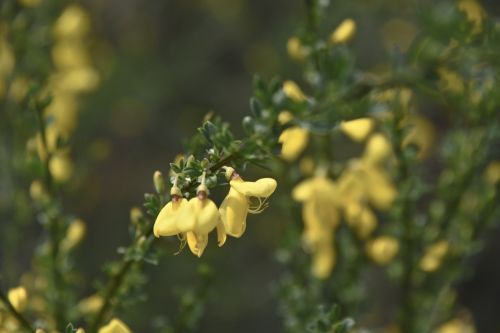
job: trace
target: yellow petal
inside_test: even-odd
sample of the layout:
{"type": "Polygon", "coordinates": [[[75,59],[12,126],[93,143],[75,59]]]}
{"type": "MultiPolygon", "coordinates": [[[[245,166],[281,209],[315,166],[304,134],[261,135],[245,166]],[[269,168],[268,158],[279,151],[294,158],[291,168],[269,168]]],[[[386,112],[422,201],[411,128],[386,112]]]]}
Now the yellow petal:
{"type": "Polygon", "coordinates": [[[193,254],[199,257],[201,257],[208,243],[208,234],[198,234],[194,232],[187,232],[186,234],[188,246],[193,254]]]}
{"type": "Polygon", "coordinates": [[[189,200],[185,208],[182,209],[176,221],[177,227],[180,232],[194,231],[198,234],[207,234],[215,228],[219,219],[219,211],[213,201],[207,198],[202,200],[196,197],[189,200]]]}
{"type": "Polygon", "coordinates": [[[98,333],[132,333],[132,332],[128,326],[120,320],[116,318],[113,318],[108,324],[104,326],[99,329],[98,333]]]}
{"type": "Polygon", "coordinates": [[[364,160],[369,163],[380,163],[387,159],[392,153],[392,148],[390,143],[387,138],[383,134],[378,133],[371,136],[366,146],[363,156],[364,160]]]}
{"type": "Polygon", "coordinates": [[[367,244],[367,252],[374,262],[380,265],[386,265],[391,262],[399,250],[399,244],[398,240],[392,237],[388,236],[380,236],[367,244]]]}
{"type": "Polygon", "coordinates": [[[302,152],[307,146],[309,139],[309,133],[307,130],[297,126],[293,126],[284,130],[281,134],[278,141],[282,143],[281,156],[284,159],[288,161],[292,161],[296,159],[302,152]]]}
{"type": "Polygon", "coordinates": [[[313,254],[312,271],[313,276],[319,279],[325,279],[329,277],[334,267],[336,258],[335,253],[332,246],[326,246],[320,250],[313,254]]]}
{"type": "Polygon", "coordinates": [[[241,179],[237,179],[230,181],[231,188],[234,188],[235,190],[248,197],[255,197],[266,198],[270,196],[275,190],[277,186],[276,180],[269,178],[263,178],[253,182],[242,181],[241,179]]]}
{"type": "Polygon", "coordinates": [[[294,117],[292,113],[288,111],[281,111],[278,115],[278,123],[283,125],[291,121],[294,117]]]}
{"type": "Polygon", "coordinates": [[[354,120],[342,122],[340,123],[340,127],[341,131],[354,141],[358,142],[362,142],[370,133],[373,129],[375,124],[373,119],[369,118],[360,118],[354,120]]]}
{"type": "Polygon", "coordinates": [[[220,217],[224,227],[226,233],[231,236],[237,238],[241,237],[244,232],[246,228],[246,220],[248,212],[249,205],[247,197],[243,194],[239,192],[231,186],[228,194],[223,201],[219,209],[220,217]]]}
{"type": "Polygon", "coordinates": [[[386,210],[390,208],[395,199],[397,195],[397,191],[391,181],[389,177],[383,169],[374,167],[370,167],[365,169],[366,174],[365,183],[367,193],[369,198],[371,202],[377,209],[382,210],[386,210]]]}
{"type": "Polygon", "coordinates": [[[336,44],[339,43],[343,43],[347,42],[352,39],[356,31],[356,25],[355,21],[349,18],[350,19],[345,19],[333,32],[330,37],[331,42],[336,44]]]}
{"type": "Polygon", "coordinates": [[[86,34],[90,27],[90,20],[87,13],[84,9],[77,5],[71,5],[66,7],[61,15],[55,23],[54,28],[54,32],[57,37],[62,38],[80,37],[86,34]]]}
{"type": "Polygon", "coordinates": [[[301,182],[294,187],[292,191],[292,198],[297,201],[302,202],[307,200],[311,198],[314,192],[314,180],[312,177],[301,182]]]}
{"type": "Polygon", "coordinates": [[[224,225],[221,219],[218,222],[216,229],[217,232],[218,246],[221,247],[225,244],[227,237],[227,236],[224,225]]]}
{"type": "Polygon", "coordinates": [[[171,236],[181,233],[178,229],[176,220],[182,208],[187,205],[187,201],[184,197],[180,200],[176,201],[172,201],[166,204],[162,209],[156,219],[154,226],[153,232],[156,237],[165,236],[171,236]]]}
{"type": "Polygon", "coordinates": [[[10,302],[17,311],[21,312],[26,308],[27,304],[28,296],[27,292],[25,288],[21,286],[8,290],[8,298],[10,302]]]}
{"type": "Polygon", "coordinates": [[[299,38],[295,37],[292,37],[288,39],[287,44],[287,52],[290,57],[291,58],[299,61],[304,60],[307,54],[307,50],[303,47],[301,42],[299,38]]]}
{"type": "Polygon", "coordinates": [[[360,204],[356,202],[351,202],[346,206],[345,213],[345,217],[347,222],[349,226],[353,227],[358,235],[361,239],[365,239],[373,232],[377,225],[377,219],[375,215],[369,207],[360,204]]]}
{"type": "Polygon", "coordinates": [[[288,80],[283,83],[283,91],[285,95],[291,99],[296,102],[302,102],[307,99],[306,98],[306,97],[300,88],[295,82],[288,80]]]}
{"type": "Polygon", "coordinates": [[[488,183],[494,185],[500,181],[500,161],[493,161],[488,164],[488,165],[485,172],[485,178],[488,183]]]}
{"type": "Polygon", "coordinates": [[[441,265],[442,261],[444,257],[447,253],[449,248],[449,243],[445,239],[434,244],[428,248],[425,254],[421,260],[419,265],[422,270],[426,272],[433,272],[437,270],[441,265]]]}
{"type": "Polygon", "coordinates": [[[456,318],[451,320],[450,320],[439,326],[434,332],[435,333],[475,333],[476,331],[473,325],[472,325],[468,322],[462,319],[456,318]]]}

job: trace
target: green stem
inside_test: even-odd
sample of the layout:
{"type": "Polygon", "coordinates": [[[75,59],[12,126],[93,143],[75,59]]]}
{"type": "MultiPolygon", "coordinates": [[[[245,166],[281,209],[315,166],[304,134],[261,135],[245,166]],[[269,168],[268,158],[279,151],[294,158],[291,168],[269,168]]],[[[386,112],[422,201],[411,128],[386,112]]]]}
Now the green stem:
{"type": "Polygon", "coordinates": [[[0,288],[0,300],[4,305],[11,315],[17,319],[17,320],[26,331],[35,333],[35,330],[30,323],[21,313],[17,311],[8,298],[8,297],[0,288]]]}

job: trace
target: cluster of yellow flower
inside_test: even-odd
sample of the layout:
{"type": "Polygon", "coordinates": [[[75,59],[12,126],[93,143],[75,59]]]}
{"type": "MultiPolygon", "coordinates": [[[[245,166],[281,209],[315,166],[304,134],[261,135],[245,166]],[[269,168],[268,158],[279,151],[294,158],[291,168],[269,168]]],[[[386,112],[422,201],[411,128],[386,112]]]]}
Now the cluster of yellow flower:
{"type": "MultiPolygon", "coordinates": [[[[10,289],[7,296],[9,301],[17,312],[22,313],[28,308],[28,292],[24,287],[20,286],[15,288],[10,289]]],[[[17,319],[5,311],[0,306],[0,333],[16,332],[21,329],[17,319]]],[[[99,329],[98,333],[130,333],[132,332],[128,326],[119,319],[113,318],[107,325],[103,326],[99,329]]],[[[37,327],[36,333],[47,333],[48,331],[37,327]]],[[[78,328],[75,333],[85,333],[84,328],[78,328]]],[[[29,303],[37,302],[30,297],[29,303]]],[[[56,333],[55,331],[51,331],[52,333],[56,333]]]]}
{"type": "MultiPolygon", "coordinates": [[[[393,159],[392,147],[387,137],[379,132],[375,132],[376,122],[375,118],[362,118],[343,122],[339,126],[340,131],[355,142],[364,144],[365,148],[361,156],[347,161],[345,168],[335,181],[328,176],[328,165],[318,165],[313,176],[299,183],[292,192],[292,197],[303,204],[303,218],[304,224],[303,245],[313,255],[312,274],[318,278],[325,278],[330,275],[335,265],[335,231],[342,217],[359,239],[366,241],[366,253],[378,265],[386,265],[394,258],[399,249],[399,242],[395,237],[384,235],[373,236],[378,223],[374,209],[384,212],[388,210],[397,196],[398,192],[391,180],[387,167],[393,159]]],[[[435,136],[435,130],[430,122],[415,112],[409,112],[399,125],[406,130],[402,146],[414,145],[418,149],[417,157],[422,159],[429,155],[435,136]]],[[[307,146],[311,135],[310,131],[298,125],[292,125],[283,131],[279,139],[282,144],[282,159],[291,162],[300,157],[307,146]]],[[[432,271],[439,266],[442,257],[446,254],[447,247],[442,242],[431,248],[422,259],[421,270],[432,271]]],[[[405,109],[410,110],[411,91],[403,89],[399,91],[389,90],[372,96],[376,102],[383,103],[395,100],[398,96],[405,109]]],[[[309,99],[293,81],[284,81],[283,92],[293,102],[301,103],[309,99]]],[[[289,124],[295,118],[290,111],[281,111],[277,120],[282,124],[289,124]]],[[[310,158],[304,157],[299,165],[309,165],[314,163],[310,158]]],[[[391,117],[390,112],[386,112],[382,117],[391,117]]]]}
{"type": "Polygon", "coordinates": [[[221,246],[225,243],[227,235],[237,238],[242,236],[246,228],[247,213],[255,214],[260,213],[267,205],[267,198],[275,191],[277,184],[273,178],[263,178],[253,182],[244,181],[238,173],[231,167],[224,167],[226,177],[230,185],[229,192],[218,209],[214,202],[208,198],[209,191],[205,182],[205,173],[201,176],[200,184],[197,189],[197,196],[188,200],[183,195],[181,190],[177,185],[177,177],[170,192],[172,200],[162,208],[154,224],[154,233],[156,237],[177,235],[182,241],[186,241],[192,253],[200,258],[208,243],[208,234],[215,229],[217,230],[218,245],[221,246]]]}
{"type": "MultiPolygon", "coordinates": [[[[44,94],[50,95],[52,99],[48,107],[44,110],[43,115],[46,121],[45,140],[40,132],[33,139],[28,142],[28,149],[37,151],[39,157],[43,162],[50,154],[49,168],[54,180],[58,182],[65,182],[73,175],[73,164],[70,158],[70,152],[67,146],[59,147],[58,140],[67,141],[75,129],[78,116],[78,100],[80,95],[92,91],[97,87],[99,80],[99,75],[92,65],[87,45],[87,37],[90,27],[90,18],[84,9],[76,5],[71,5],[65,8],[54,24],[52,31],[54,39],[52,50],[52,61],[54,69],[49,78],[44,94]]],[[[27,83],[25,78],[17,78],[22,80],[27,83]]]]}

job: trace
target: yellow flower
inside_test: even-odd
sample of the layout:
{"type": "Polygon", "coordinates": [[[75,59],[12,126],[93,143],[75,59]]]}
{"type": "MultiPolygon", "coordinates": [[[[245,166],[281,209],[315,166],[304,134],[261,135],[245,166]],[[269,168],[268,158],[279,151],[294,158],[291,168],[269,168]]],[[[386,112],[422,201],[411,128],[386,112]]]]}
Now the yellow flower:
{"type": "Polygon", "coordinates": [[[349,18],[350,19],[345,19],[332,33],[330,36],[330,41],[335,44],[344,43],[345,43],[351,40],[354,35],[356,31],[356,25],[355,21],[349,18]]]}
{"type": "Polygon", "coordinates": [[[41,0],[18,0],[18,2],[22,5],[26,7],[36,7],[43,1],[41,0]]]}
{"type": "Polygon", "coordinates": [[[181,191],[175,184],[170,191],[172,200],[163,207],[157,217],[154,224],[153,232],[156,237],[165,236],[171,236],[176,235],[181,233],[177,226],[177,218],[181,209],[187,205],[188,201],[184,198],[183,199],[181,191]]]}
{"type": "Polygon", "coordinates": [[[132,332],[128,326],[120,320],[116,318],[113,318],[108,324],[104,326],[99,329],[98,333],[132,333],[132,332]]]}
{"type": "Polygon", "coordinates": [[[246,228],[246,219],[248,213],[258,214],[267,206],[267,198],[275,191],[277,184],[275,180],[271,178],[264,178],[260,179],[255,182],[248,182],[243,180],[240,175],[236,173],[234,169],[230,167],[226,167],[226,176],[230,183],[230,189],[228,194],[223,201],[219,209],[220,216],[226,233],[231,236],[238,238],[242,236],[246,228]],[[252,198],[256,198],[257,203],[252,203],[252,198]]]}
{"type": "Polygon", "coordinates": [[[358,236],[362,239],[364,239],[371,235],[377,225],[377,219],[375,215],[370,208],[365,205],[355,202],[351,202],[346,205],[345,211],[345,216],[347,224],[355,229],[358,236]]]}
{"type": "Polygon", "coordinates": [[[54,64],[57,68],[62,70],[83,67],[89,64],[89,57],[88,52],[83,42],[78,40],[63,40],[56,42],[52,50],[52,59],[54,64]]]}
{"type": "Polygon", "coordinates": [[[444,90],[447,90],[455,94],[462,94],[464,91],[464,85],[463,78],[456,72],[452,70],[443,67],[439,67],[437,71],[440,78],[440,84],[444,90]]]}
{"type": "Polygon", "coordinates": [[[338,181],[339,192],[341,196],[343,205],[346,205],[351,202],[359,202],[370,201],[374,207],[380,210],[387,210],[392,204],[397,194],[397,191],[385,170],[379,166],[369,163],[364,158],[360,160],[353,160],[343,172],[338,181]]]}
{"type": "Polygon", "coordinates": [[[56,21],[53,29],[56,36],[60,38],[70,38],[81,37],[85,35],[88,31],[90,27],[90,19],[87,13],[84,9],[77,5],[71,5],[66,7],[60,17],[56,21]]]}
{"type": "Polygon", "coordinates": [[[436,140],[436,133],[435,129],[433,125],[430,121],[423,117],[419,116],[411,116],[413,117],[408,117],[403,120],[401,125],[405,127],[409,127],[409,130],[402,142],[402,146],[405,147],[412,144],[416,146],[418,150],[417,158],[422,159],[428,157],[430,153],[436,140]]]}
{"type": "Polygon", "coordinates": [[[287,161],[292,161],[296,159],[302,152],[307,146],[309,139],[309,132],[305,129],[298,126],[294,126],[286,129],[282,132],[278,140],[282,145],[281,153],[281,157],[287,161]]]}
{"type": "Polygon", "coordinates": [[[303,46],[301,43],[300,39],[297,37],[292,37],[288,39],[287,44],[287,51],[290,58],[295,60],[300,61],[304,60],[307,55],[307,51],[303,46]]]}
{"type": "Polygon", "coordinates": [[[53,155],[49,162],[49,169],[53,177],[56,182],[63,183],[69,180],[72,176],[74,167],[73,163],[69,157],[69,154],[65,153],[60,153],[53,155]]]}
{"type": "Polygon", "coordinates": [[[292,100],[298,103],[302,102],[306,100],[306,97],[300,88],[294,81],[288,80],[283,83],[283,91],[286,96],[292,100]]]}
{"type": "Polygon", "coordinates": [[[435,333],[475,333],[476,331],[473,325],[472,325],[468,322],[462,319],[456,318],[446,322],[437,328],[434,332],[435,333]]]}
{"type": "Polygon", "coordinates": [[[364,151],[363,156],[364,161],[374,164],[379,164],[383,162],[389,158],[392,153],[392,147],[390,143],[387,138],[383,135],[379,133],[374,133],[369,139],[366,146],[364,151]]]}
{"type": "Polygon", "coordinates": [[[379,236],[373,240],[368,243],[366,247],[367,252],[373,261],[379,265],[386,265],[391,262],[398,252],[399,250],[399,244],[398,240],[392,237],[388,236],[379,236]]]}
{"type": "Polygon", "coordinates": [[[8,291],[8,298],[10,302],[17,311],[21,312],[26,308],[28,299],[28,295],[27,292],[25,288],[21,286],[18,287],[14,288],[13,288],[8,291]]]}
{"type": "Polygon", "coordinates": [[[313,253],[312,260],[312,264],[311,271],[312,275],[318,279],[325,279],[329,277],[335,265],[336,257],[332,242],[330,241],[321,246],[313,253]]]}
{"type": "Polygon", "coordinates": [[[62,240],[61,245],[62,250],[68,251],[77,245],[84,238],[86,231],[86,225],[84,221],[80,219],[76,219],[71,222],[66,233],[66,237],[62,240]]]}
{"type": "Polygon", "coordinates": [[[54,127],[65,133],[71,133],[75,129],[77,121],[78,114],[77,107],[77,102],[75,96],[68,94],[56,94],[50,104],[45,110],[44,114],[45,118],[50,118],[52,125],[51,127],[54,127]]]}
{"type": "Polygon", "coordinates": [[[426,272],[433,272],[437,270],[440,266],[444,257],[445,257],[449,249],[449,244],[447,240],[442,240],[430,246],[423,257],[420,261],[420,269],[426,272]]]}
{"type": "Polygon", "coordinates": [[[34,180],[31,184],[29,189],[30,197],[35,201],[40,201],[46,197],[47,193],[44,187],[43,183],[39,180],[34,180]]]}
{"type": "Polygon", "coordinates": [[[333,244],[334,232],[339,223],[339,219],[337,207],[338,203],[338,196],[336,187],[333,181],[324,175],[319,175],[301,182],[293,189],[292,194],[293,199],[303,203],[302,213],[304,225],[304,229],[302,237],[304,246],[306,250],[312,253],[312,265],[311,269],[313,276],[319,279],[323,279],[328,277],[333,269],[335,264],[335,254],[333,244]]]}
{"type": "Polygon", "coordinates": [[[288,111],[281,111],[278,115],[278,123],[282,124],[283,125],[289,123],[294,117],[292,113],[288,111]]]}
{"type": "Polygon", "coordinates": [[[493,185],[494,185],[500,181],[500,161],[494,161],[490,162],[486,169],[485,174],[485,178],[487,182],[493,185]]]}
{"type": "Polygon", "coordinates": [[[486,18],[486,14],[484,9],[478,1],[474,0],[460,0],[458,3],[458,7],[460,11],[464,12],[466,15],[468,20],[473,23],[474,27],[473,29],[473,33],[477,33],[481,31],[482,27],[482,21],[486,18]]]}
{"type": "Polygon", "coordinates": [[[373,129],[375,124],[374,120],[370,118],[361,118],[357,119],[348,121],[344,121],[340,123],[340,128],[343,133],[353,140],[357,142],[361,142],[365,140],[365,139],[370,133],[373,129]]]}
{"type": "Polygon", "coordinates": [[[80,312],[81,313],[85,315],[96,313],[102,306],[104,302],[103,298],[99,294],[95,294],[81,300],[78,304],[77,307],[80,312]]]}

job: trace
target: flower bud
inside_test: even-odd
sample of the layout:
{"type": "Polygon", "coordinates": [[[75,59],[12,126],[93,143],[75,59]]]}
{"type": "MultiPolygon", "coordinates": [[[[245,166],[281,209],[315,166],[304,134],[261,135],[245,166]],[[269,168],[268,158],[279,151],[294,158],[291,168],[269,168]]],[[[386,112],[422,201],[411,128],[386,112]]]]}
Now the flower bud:
{"type": "Polygon", "coordinates": [[[351,40],[354,35],[356,31],[356,24],[354,20],[350,19],[346,19],[333,31],[330,37],[331,42],[335,44],[344,43],[345,43],[351,40]]]}
{"type": "Polygon", "coordinates": [[[165,183],[164,178],[161,172],[157,170],[157,171],[154,172],[153,179],[154,186],[157,193],[160,194],[164,193],[165,189],[165,183]]]}

